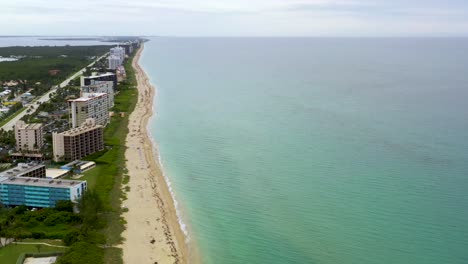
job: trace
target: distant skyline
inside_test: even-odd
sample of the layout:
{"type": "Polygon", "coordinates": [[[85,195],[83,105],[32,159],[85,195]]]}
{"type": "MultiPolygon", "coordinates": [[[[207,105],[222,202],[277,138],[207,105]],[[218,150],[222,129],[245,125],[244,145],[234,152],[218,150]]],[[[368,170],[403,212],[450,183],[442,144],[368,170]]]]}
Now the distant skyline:
{"type": "Polygon", "coordinates": [[[13,1],[1,0],[2,9],[0,20],[0,35],[81,35],[85,36],[98,35],[151,35],[174,36],[342,36],[346,37],[359,36],[468,36],[468,0],[392,0],[238,0],[234,1],[212,0],[136,0],[129,1],[115,0],[93,1],[89,0],[71,1],[47,0],[17,0],[13,1]]]}

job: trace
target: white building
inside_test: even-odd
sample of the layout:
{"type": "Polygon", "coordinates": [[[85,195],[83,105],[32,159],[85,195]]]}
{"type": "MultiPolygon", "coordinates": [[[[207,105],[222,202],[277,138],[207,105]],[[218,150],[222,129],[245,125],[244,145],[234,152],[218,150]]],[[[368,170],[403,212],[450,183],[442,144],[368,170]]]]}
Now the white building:
{"type": "Polygon", "coordinates": [[[111,56],[114,55],[120,58],[121,62],[123,62],[125,58],[125,48],[121,47],[118,46],[118,47],[111,48],[110,50],[110,54],[111,56]]]}
{"type": "Polygon", "coordinates": [[[95,120],[96,124],[105,126],[109,121],[109,101],[107,93],[83,93],[81,98],[68,101],[69,105],[69,110],[70,124],[73,129],[82,125],[87,119],[92,118],[95,120]]]}
{"type": "Polygon", "coordinates": [[[89,85],[82,86],[81,89],[81,96],[86,93],[107,93],[108,97],[109,104],[109,108],[112,108],[114,105],[114,82],[112,81],[99,81],[91,80],[89,85]]]}
{"type": "Polygon", "coordinates": [[[121,66],[123,62],[119,56],[115,55],[110,55],[108,58],[108,69],[110,69],[114,70],[118,67],[121,66]]]}
{"type": "Polygon", "coordinates": [[[15,126],[15,131],[16,147],[18,151],[38,151],[42,148],[44,139],[43,134],[43,124],[39,123],[26,124],[23,120],[18,120],[15,126]]]}

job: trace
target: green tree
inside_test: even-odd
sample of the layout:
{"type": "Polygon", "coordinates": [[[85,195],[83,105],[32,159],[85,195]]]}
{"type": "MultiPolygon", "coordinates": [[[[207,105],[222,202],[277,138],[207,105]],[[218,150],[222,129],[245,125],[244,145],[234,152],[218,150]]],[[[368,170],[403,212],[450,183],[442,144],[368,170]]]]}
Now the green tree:
{"type": "Polygon", "coordinates": [[[82,222],[81,232],[86,236],[91,229],[95,227],[98,223],[99,218],[98,216],[100,212],[103,208],[102,202],[98,194],[95,190],[88,190],[82,197],[79,202],[78,206],[79,210],[79,213],[82,218],[83,224],[82,222]]]}
{"type": "Polygon", "coordinates": [[[73,208],[74,206],[72,202],[68,200],[65,200],[61,201],[57,201],[56,204],[55,209],[58,211],[73,212],[73,208]]]}

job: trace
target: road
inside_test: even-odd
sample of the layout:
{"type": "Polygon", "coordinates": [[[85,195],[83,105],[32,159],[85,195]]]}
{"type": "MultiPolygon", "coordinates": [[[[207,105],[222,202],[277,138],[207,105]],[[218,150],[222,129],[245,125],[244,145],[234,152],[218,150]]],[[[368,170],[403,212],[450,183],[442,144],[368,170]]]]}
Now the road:
{"type": "MultiPolygon", "coordinates": [[[[41,96],[42,97],[37,98],[30,103],[25,105],[25,107],[31,107],[35,111],[38,105],[37,102],[41,103],[48,102],[50,99],[50,95],[57,90],[58,87],[62,88],[69,84],[69,82],[82,74],[86,69],[86,67],[89,67],[93,65],[99,60],[103,58],[108,55],[107,53],[97,59],[84,68],[80,70],[65,80],[57,86],[53,86],[48,92],[41,96]]],[[[12,119],[7,123],[1,127],[3,129],[7,131],[12,130],[17,121],[18,121],[25,115],[29,113],[27,111],[23,111],[12,119]]]]}

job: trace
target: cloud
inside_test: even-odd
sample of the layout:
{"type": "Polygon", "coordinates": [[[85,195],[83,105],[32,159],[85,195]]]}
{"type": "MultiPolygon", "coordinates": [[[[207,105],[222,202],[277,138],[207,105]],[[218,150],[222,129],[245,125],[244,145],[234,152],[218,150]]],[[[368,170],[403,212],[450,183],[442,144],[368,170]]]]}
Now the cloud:
{"type": "Polygon", "coordinates": [[[117,34],[179,35],[202,36],[212,35],[219,36],[236,36],[240,35],[255,36],[341,36],[420,35],[468,35],[468,2],[453,0],[444,1],[438,0],[265,0],[105,0],[98,1],[84,0],[75,1],[49,0],[15,0],[2,2],[2,10],[0,35],[16,34],[51,34],[72,35],[95,34],[100,35],[117,34]]]}

